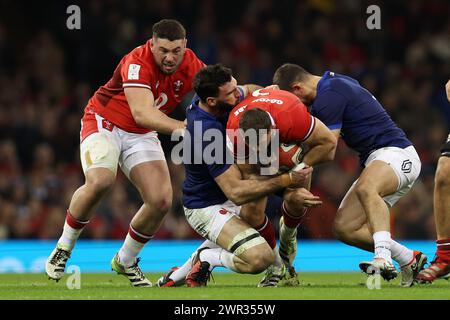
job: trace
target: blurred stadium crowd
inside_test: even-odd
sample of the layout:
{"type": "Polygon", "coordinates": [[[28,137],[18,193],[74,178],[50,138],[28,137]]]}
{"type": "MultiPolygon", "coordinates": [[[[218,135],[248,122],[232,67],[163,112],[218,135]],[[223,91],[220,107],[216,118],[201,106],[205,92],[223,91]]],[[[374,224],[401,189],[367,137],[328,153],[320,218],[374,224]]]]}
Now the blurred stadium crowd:
{"type": "MultiPolygon", "coordinates": [[[[59,237],[72,193],[83,183],[83,176],[79,160],[79,140],[80,120],[85,104],[95,90],[109,79],[115,67],[123,55],[149,38],[153,23],[163,18],[176,18],[184,24],[188,33],[188,44],[206,64],[220,62],[233,68],[239,83],[270,84],[273,71],[284,62],[298,63],[317,75],[329,70],[354,76],[380,100],[393,118],[413,142],[422,160],[421,178],[410,193],[399,202],[392,215],[393,232],[397,238],[434,239],[434,222],[432,212],[432,196],[434,173],[440,147],[448,135],[450,119],[450,105],[445,98],[444,85],[450,74],[450,4],[447,0],[413,1],[392,1],[316,0],[294,1],[281,0],[223,1],[170,0],[160,1],[123,1],[115,0],[71,1],[32,2],[1,0],[0,5],[0,239],[46,239],[59,237]],[[366,6],[378,3],[381,9],[382,30],[366,29],[366,6]],[[68,4],[79,4],[82,15],[81,30],[67,30],[66,25],[68,4]]],[[[339,148],[334,162],[317,168],[314,173],[313,190],[325,201],[322,207],[311,211],[305,219],[299,234],[302,238],[333,239],[331,227],[337,206],[359,171],[357,156],[342,144],[339,148]]],[[[118,239],[125,236],[130,220],[140,205],[139,195],[123,175],[119,175],[115,188],[98,209],[97,214],[81,238],[118,239]]],[[[164,239],[183,239],[197,237],[185,220],[180,201],[184,167],[169,164],[174,192],[173,208],[155,238],[164,239]]],[[[275,200],[268,210],[273,219],[278,218],[275,200]]],[[[162,137],[163,144],[170,145],[167,137],[162,137]]],[[[176,116],[183,117],[182,107],[176,116]]]]}

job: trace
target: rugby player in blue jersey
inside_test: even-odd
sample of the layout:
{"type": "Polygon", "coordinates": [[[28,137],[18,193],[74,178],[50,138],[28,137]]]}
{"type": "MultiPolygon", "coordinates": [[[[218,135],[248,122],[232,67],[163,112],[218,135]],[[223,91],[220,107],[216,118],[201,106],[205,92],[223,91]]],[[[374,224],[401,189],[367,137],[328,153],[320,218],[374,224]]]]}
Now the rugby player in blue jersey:
{"type": "Polygon", "coordinates": [[[274,73],[274,82],[280,89],[290,91],[310,107],[311,114],[318,118],[335,134],[336,138],[341,137],[349,147],[358,152],[363,169],[361,174],[348,191],[341,203],[335,218],[334,229],[337,238],[347,244],[375,253],[372,261],[359,263],[360,268],[367,273],[379,271],[382,277],[388,281],[398,275],[391,259],[400,264],[402,277],[401,286],[411,286],[414,282],[414,278],[423,267],[427,258],[423,253],[408,249],[391,238],[389,209],[410,190],[420,173],[421,163],[417,152],[402,130],[397,126],[374,96],[354,79],[347,76],[328,71],[320,76],[311,74],[296,64],[284,64],[274,73]]]}

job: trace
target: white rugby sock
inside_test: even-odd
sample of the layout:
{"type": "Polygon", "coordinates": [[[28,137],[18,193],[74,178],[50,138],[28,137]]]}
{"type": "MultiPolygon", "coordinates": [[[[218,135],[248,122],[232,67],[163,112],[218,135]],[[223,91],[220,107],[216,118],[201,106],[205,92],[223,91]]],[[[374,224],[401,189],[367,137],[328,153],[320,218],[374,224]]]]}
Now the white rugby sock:
{"type": "Polygon", "coordinates": [[[374,244],[375,258],[382,258],[389,262],[392,262],[391,253],[391,237],[390,232],[386,231],[380,231],[373,234],[374,244]]]}
{"type": "Polygon", "coordinates": [[[210,266],[209,270],[213,270],[215,266],[216,267],[222,267],[223,265],[222,261],[221,260],[221,254],[224,249],[220,248],[216,248],[212,249],[206,249],[201,251],[199,256],[200,260],[200,261],[204,261],[209,262],[210,266]]]}
{"type": "Polygon", "coordinates": [[[66,219],[64,225],[62,234],[58,241],[58,245],[59,245],[64,249],[70,252],[74,248],[75,244],[84,228],[90,221],[81,221],[74,218],[71,214],[69,210],[67,210],[66,219]]]}
{"type": "Polygon", "coordinates": [[[123,244],[118,253],[120,263],[127,267],[132,266],[136,262],[136,258],[143,248],[148,241],[154,237],[152,236],[144,235],[138,232],[130,225],[128,233],[123,244]]]}
{"type": "Polygon", "coordinates": [[[223,266],[235,272],[236,272],[240,273],[237,269],[235,265],[234,260],[235,255],[223,249],[222,250],[220,255],[220,259],[221,261],[223,266]]]}
{"type": "Polygon", "coordinates": [[[198,250],[205,247],[212,248],[216,248],[219,246],[218,245],[208,240],[206,240],[196,249],[180,268],[176,270],[170,275],[170,279],[171,279],[175,282],[177,282],[185,279],[190,270],[192,266],[192,261],[196,254],[198,250]]]}
{"type": "Polygon", "coordinates": [[[412,262],[414,256],[414,252],[403,245],[391,239],[391,247],[392,259],[394,260],[402,267],[412,262]]]}

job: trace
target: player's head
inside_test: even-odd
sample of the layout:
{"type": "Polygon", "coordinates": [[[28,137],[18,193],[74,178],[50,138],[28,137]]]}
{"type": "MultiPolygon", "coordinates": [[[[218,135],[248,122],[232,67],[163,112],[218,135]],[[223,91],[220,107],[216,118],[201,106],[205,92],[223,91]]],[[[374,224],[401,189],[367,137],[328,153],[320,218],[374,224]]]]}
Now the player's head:
{"type": "Polygon", "coordinates": [[[277,69],[274,75],[273,79],[273,83],[279,86],[280,90],[285,90],[290,92],[297,96],[303,103],[307,105],[311,105],[315,99],[316,95],[317,88],[315,84],[310,81],[313,75],[300,66],[295,64],[286,63],[277,69]]]}
{"type": "Polygon", "coordinates": [[[245,111],[239,121],[239,127],[242,131],[244,135],[246,144],[253,150],[258,151],[263,148],[267,149],[271,142],[271,130],[273,126],[272,120],[269,114],[265,111],[261,109],[257,108],[253,108],[245,111]],[[257,137],[256,142],[255,146],[249,144],[248,137],[252,135],[250,132],[252,129],[256,134],[257,137]]]}
{"type": "Polygon", "coordinates": [[[186,31],[179,21],[169,19],[164,19],[153,25],[152,34],[151,50],[153,54],[156,63],[164,74],[171,74],[175,72],[182,62],[186,48],[186,31]]]}
{"type": "Polygon", "coordinates": [[[193,87],[201,102],[213,110],[215,110],[220,113],[224,113],[229,111],[238,103],[240,96],[236,79],[233,77],[231,69],[219,64],[214,65],[210,65],[201,69],[195,76],[193,82],[193,87]]]}

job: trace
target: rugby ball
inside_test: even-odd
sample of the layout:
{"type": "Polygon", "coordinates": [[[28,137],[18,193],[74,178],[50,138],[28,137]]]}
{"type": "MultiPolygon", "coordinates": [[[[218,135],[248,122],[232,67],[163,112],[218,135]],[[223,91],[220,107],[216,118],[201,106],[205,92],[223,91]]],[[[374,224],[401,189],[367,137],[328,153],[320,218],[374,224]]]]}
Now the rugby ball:
{"type": "Polygon", "coordinates": [[[303,147],[299,144],[293,144],[281,143],[279,149],[278,153],[279,167],[279,172],[285,172],[295,167],[302,162],[304,153],[303,147]]]}

